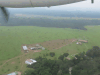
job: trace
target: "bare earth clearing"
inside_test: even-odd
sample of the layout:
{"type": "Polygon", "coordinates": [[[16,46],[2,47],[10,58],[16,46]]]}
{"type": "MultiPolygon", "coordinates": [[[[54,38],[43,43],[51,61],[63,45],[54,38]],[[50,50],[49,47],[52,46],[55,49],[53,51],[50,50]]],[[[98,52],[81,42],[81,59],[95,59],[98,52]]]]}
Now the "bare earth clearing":
{"type": "Polygon", "coordinates": [[[58,49],[62,47],[72,43],[73,42],[77,40],[78,39],[69,39],[61,40],[57,39],[59,40],[46,41],[47,42],[33,44],[25,45],[29,48],[37,46],[35,45],[38,44],[44,47],[49,50],[58,49]]]}
{"type": "MultiPolygon", "coordinates": [[[[38,44],[44,47],[49,50],[58,49],[62,47],[72,43],[73,42],[77,41],[77,39],[66,39],[64,40],[56,40],[48,41],[41,43],[31,44],[27,44],[29,45],[24,44],[21,46],[21,50],[22,54],[19,56],[12,58],[8,60],[6,60],[6,62],[1,65],[0,68],[1,68],[8,62],[19,57],[21,59],[27,55],[27,54],[31,54],[35,52],[41,52],[43,50],[32,50],[29,48],[37,46],[35,45],[38,44]],[[28,47],[29,51],[28,53],[24,53],[23,48],[22,50],[22,46],[23,46],[26,45],[28,47]]],[[[21,67],[22,70],[23,65],[25,60],[23,60],[23,63],[22,60],[20,60],[22,63],[20,63],[21,67]]],[[[11,61],[11,64],[15,64],[14,60],[12,63],[11,61]]],[[[21,75],[20,73],[19,75],[21,75]]]]}
{"type": "Polygon", "coordinates": [[[15,64],[15,62],[10,63],[13,64],[15,64]]]}

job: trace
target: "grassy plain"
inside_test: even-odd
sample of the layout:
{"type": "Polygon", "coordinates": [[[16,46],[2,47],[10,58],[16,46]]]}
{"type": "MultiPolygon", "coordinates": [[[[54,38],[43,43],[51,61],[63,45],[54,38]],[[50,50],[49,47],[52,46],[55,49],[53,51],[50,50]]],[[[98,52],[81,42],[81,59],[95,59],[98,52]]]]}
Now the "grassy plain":
{"type": "Polygon", "coordinates": [[[88,29],[87,31],[85,30],[80,30],[67,28],[63,29],[65,28],[48,28],[44,27],[28,26],[0,26],[0,74],[5,74],[15,71],[20,71],[24,72],[27,69],[25,64],[24,63],[27,58],[36,58],[38,56],[44,56],[42,55],[53,51],[54,52],[56,53],[56,57],[55,55],[54,58],[53,58],[49,56],[47,56],[48,58],[53,59],[57,59],[58,57],[59,56],[64,53],[67,52],[71,55],[68,56],[71,58],[74,56],[71,56],[80,52],[87,51],[87,50],[92,48],[92,46],[100,46],[100,41],[99,43],[100,37],[100,26],[86,26],[84,27],[88,29]],[[85,43],[81,45],[77,45],[76,42],[74,42],[71,44],[65,46],[61,48],[52,50],[44,50],[40,52],[35,53],[31,53],[31,52],[27,54],[21,53],[21,46],[24,44],[30,44],[41,43],[45,41],[61,39],[61,40],[64,39],[74,39],[72,38],[77,39],[83,39],[88,40],[88,43],[85,43]],[[5,64],[4,65],[5,61],[10,60],[8,59],[12,59],[12,60],[9,61],[5,64]],[[14,62],[13,64],[11,63],[14,62]],[[4,64],[3,66],[1,65],[4,64]],[[15,58],[13,59],[11,58],[15,58]]]}

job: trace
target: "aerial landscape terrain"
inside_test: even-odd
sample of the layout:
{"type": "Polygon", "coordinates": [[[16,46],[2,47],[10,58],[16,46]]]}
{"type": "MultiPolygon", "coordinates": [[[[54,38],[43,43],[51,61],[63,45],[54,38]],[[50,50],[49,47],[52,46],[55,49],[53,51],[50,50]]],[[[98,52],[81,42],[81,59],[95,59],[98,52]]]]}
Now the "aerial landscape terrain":
{"type": "MultiPolygon", "coordinates": [[[[18,75],[72,75],[99,75],[100,73],[100,40],[100,14],[98,17],[96,13],[95,15],[92,13],[89,15],[87,11],[87,15],[79,15],[78,12],[74,12],[79,16],[75,17],[72,12],[67,14],[67,11],[65,16],[64,13],[62,16],[58,16],[60,12],[57,15],[55,10],[55,14],[53,13],[45,15],[44,16],[45,12],[42,14],[39,13],[35,14],[30,13],[28,14],[24,13],[20,13],[20,11],[19,10],[19,14],[14,14],[14,12],[12,13],[8,23],[6,23],[2,20],[2,16],[0,16],[0,75],[3,75],[11,73],[17,71],[18,73],[18,75]],[[35,59],[37,62],[31,65],[24,64],[27,59],[35,59]],[[29,51],[25,52],[24,53],[23,46],[27,46],[28,50],[29,51]],[[34,46],[40,45],[42,48],[39,49],[34,46]],[[33,47],[37,49],[32,50],[29,48],[33,47]],[[69,70],[71,69],[72,71],[69,70]]],[[[84,14],[85,13],[79,12],[80,14],[84,14]]]]}

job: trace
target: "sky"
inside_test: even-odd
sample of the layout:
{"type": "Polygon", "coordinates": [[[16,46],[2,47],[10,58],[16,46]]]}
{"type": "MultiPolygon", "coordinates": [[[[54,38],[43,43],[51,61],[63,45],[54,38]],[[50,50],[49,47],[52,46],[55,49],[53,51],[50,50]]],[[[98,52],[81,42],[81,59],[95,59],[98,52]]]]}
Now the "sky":
{"type": "Polygon", "coordinates": [[[28,8],[7,8],[10,10],[22,9],[25,10],[31,9],[35,9],[39,10],[39,9],[52,10],[62,10],[60,11],[64,10],[63,11],[65,10],[70,11],[74,11],[78,10],[83,11],[100,11],[100,0],[94,0],[94,2],[92,5],[91,0],[85,0],[87,1],[83,1],[75,3],[62,5],[57,6],[53,6],[49,8],[47,7],[42,7],[28,8]]]}
{"type": "Polygon", "coordinates": [[[88,10],[92,10],[90,11],[95,10],[97,10],[95,11],[100,10],[100,0],[94,0],[94,3],[92,5],[91,0],[85,0],[87,1],[83,1],[75,3],[63,5],[56,7],[51,7],[52,10],[67,10],[65,9],[72,10],[82,10],[80,11],[84,10],[82,11],[88,10]]]}

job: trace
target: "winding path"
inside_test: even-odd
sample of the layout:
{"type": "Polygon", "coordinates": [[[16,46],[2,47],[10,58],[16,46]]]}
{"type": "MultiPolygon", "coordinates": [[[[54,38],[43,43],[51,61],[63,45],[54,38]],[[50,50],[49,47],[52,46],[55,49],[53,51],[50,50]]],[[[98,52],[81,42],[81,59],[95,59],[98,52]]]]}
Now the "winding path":
{"type": "MultiPolygon", "coordinates": [[[[62,46],[61,46],[58,48],[54,48],[57,49],[58,49],[64,46],[69,45],[67,44],[62,46]]],[[[71,43],[76,41],[77,40],[74,40],[70,43],[68,44],[73,44],[71,43]]]]}
{"type": "MultiPolygon", "coordinates": [[[[18,57],[21,57],[27,54],[24,54],[10,59],[9,60],[5,61],[5,63],[2,64],[0,67],[0,68],[5,65],[6,63],[14,59],[18,58],[18,57]]],[[[58,49],[69,44],[64,45],[58,48],[55,48],[58,49]]],[[[75,42],[76,40],[73,40],[71,43],[68,43],[71,44],[72,42],[75,42]]],[[[27,53],[28,54],[28,53],[27,53]]],[[[21,68],[22,68],[22,67],[21,68]]]]}
{"type": "Polygon", "coordinates": [[[0,68],[6,64],[8,61],[9,63],[9,61],[14,59],[25,55],[25,54],[18,56],[10,59],[6,61],[4,62],[6,63],[3,63],[0,67],[0,68]]]}

